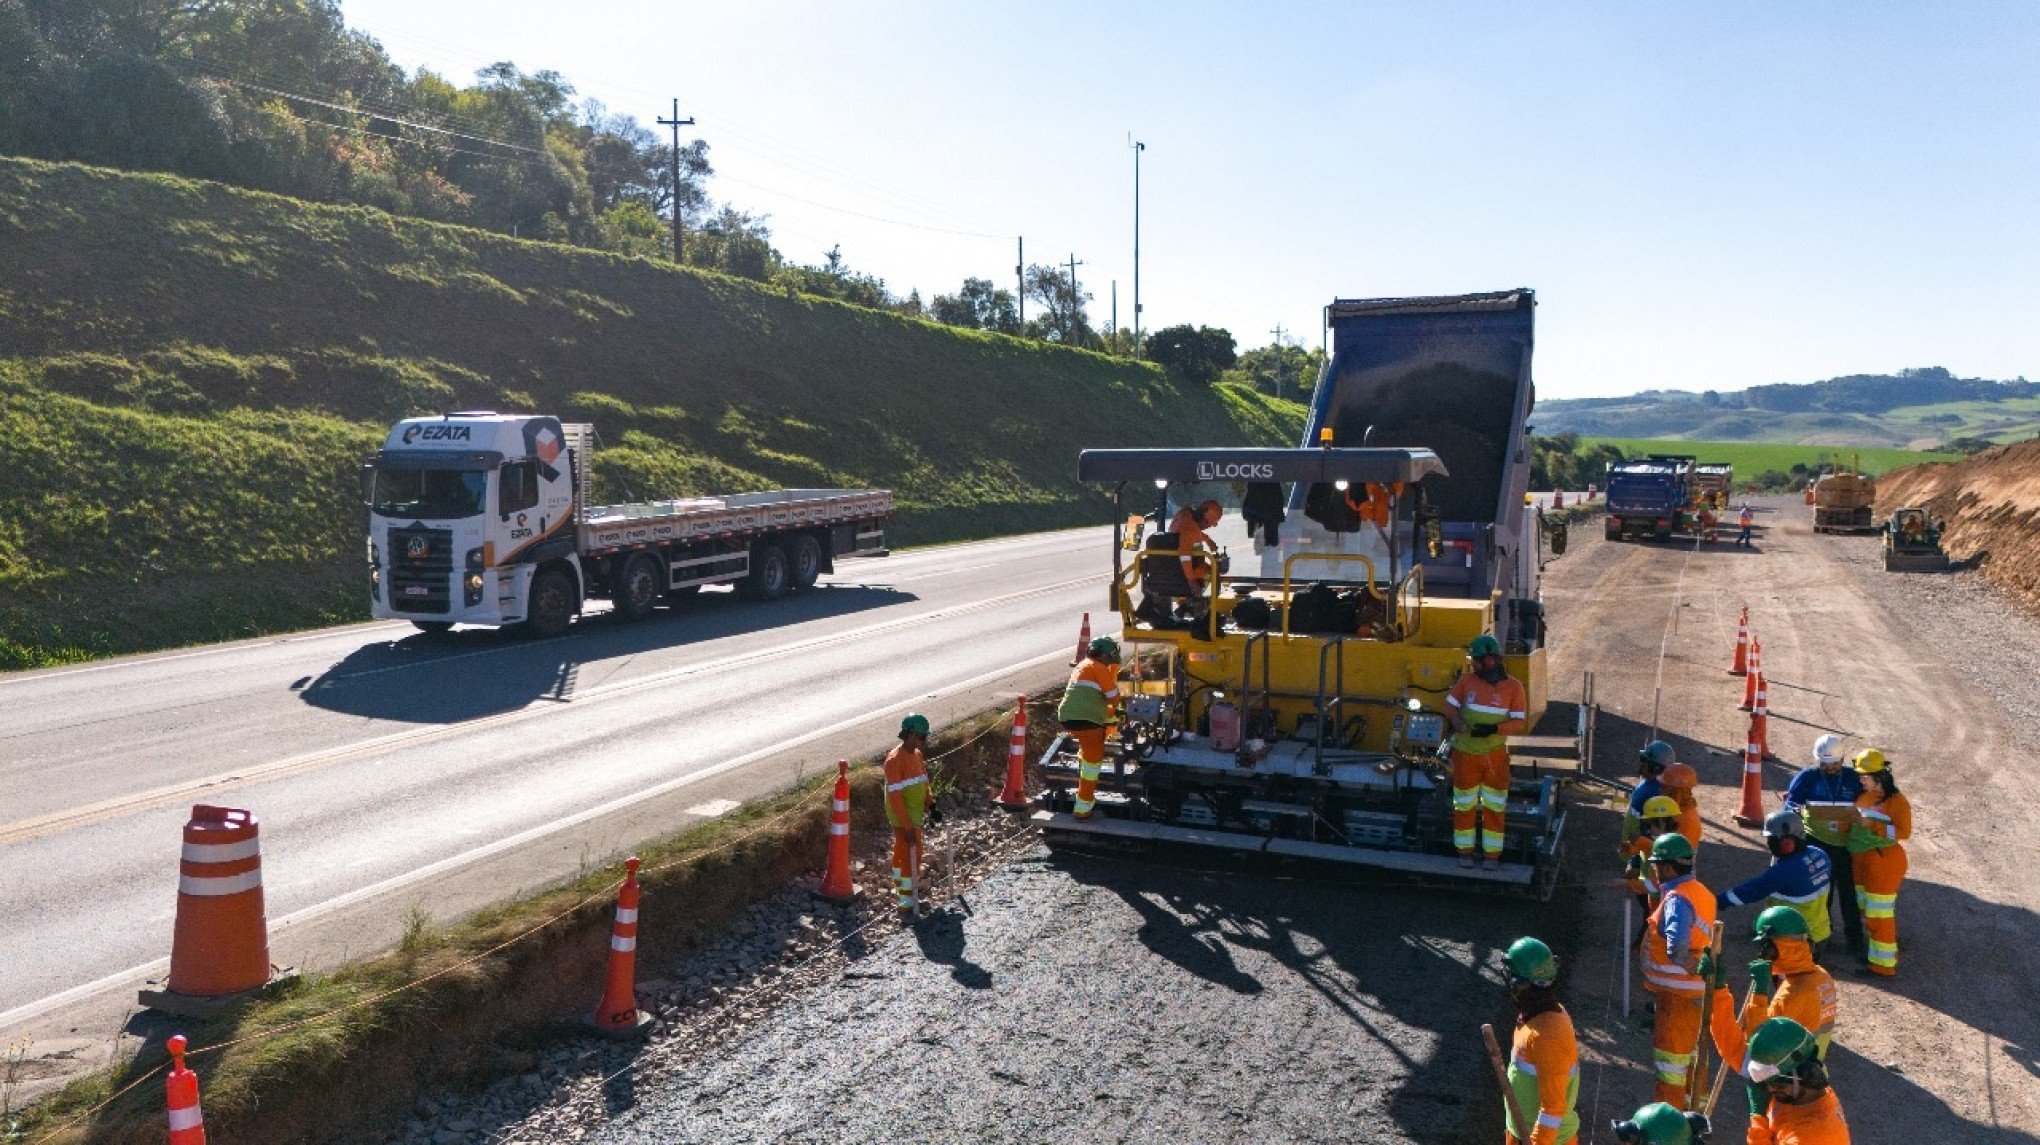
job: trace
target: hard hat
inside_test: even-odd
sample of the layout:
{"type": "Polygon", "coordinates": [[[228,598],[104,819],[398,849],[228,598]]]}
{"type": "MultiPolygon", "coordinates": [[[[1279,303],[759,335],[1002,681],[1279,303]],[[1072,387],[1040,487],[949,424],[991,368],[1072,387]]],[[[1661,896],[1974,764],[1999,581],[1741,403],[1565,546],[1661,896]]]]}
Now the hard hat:
{"type": "Polygon", "coordinates": [[[1806,1028],[1795,1020],[1784,1017],[1772,1017],[1759,1026],[1748,1042],[1748,1077],[1760,1083],[1785,1072],[1797,1064],[1797,1060],[1815,1049],[1815,1040],[1806,1028]]]}
{"type": "Polygon", "coordinates": [[[1690,765],[1675,762],[1668,765],[1659,778],[1661,785],[1668,789],[1692,789],[1697,783],[1697,773],[1690,765]]]}
{"type": "Polygon", "coordinates": [[[1760,942],[1774,937],[1810,937],[1810,928],[1805,916],[1792,906],[1779,905],[1767,908],[1758,914],[1753,923],[1753,939],[1760,942]]]}
{"type": "Polygon", "coordinates": [[[925,737],[930,733],[930,724],[926,716],[918,713],[910,713],[903,718],[900,727],[900,735],[913,734],[925,737]]]}
{"type": "Polygon", "coordinates": [[[1628,1145],[1691,1145],[1704,1139],[1710,1128],[1704,1114],[1683,1112],[1668,1103],[1657,1102],[1639,1109],[1629,1120],[1615,1122],[1610,1126],[1618,1141],[1628,1145]]]}
{"type": "Polygon", "coordinates": [[[1762,824],[1764,837],[1773,839],[1786,838],[1804,839],[1805,828],[1802,820],[1796,812],[1781,810],[1768,815],[1762,824]]]}
{"type": "Polygon", "coordinates": [[[1684,835],[1674,832],[1668,832],[1660,835],[1653,841],[1649,858],[1653,862],[1664,862],[1693,863],[1694,851],[1691,843],[1684,835]]]}
{"type": "Polygon", "coordinates": [[[1680,809],[1676,801],[1669,796],[1659,795],[1648,798],[1642,806],[1640,818],[1645,820],[1660,819],[1676,819],[1680,813],[1680,809]]]}
{"type": "Polygon", "coordinates": [[[1856,753],[1851,762],[1854,769],[1863,774],[1870,774],[1886,771],[1890,763],[1882,752],[1874,748],[1867,748],[1856,753]]]}
{"type": "Polygon", "coordinates": [[[1091,640],[1087,647],[1087,655],[1091,658],[1110,663],[1119,663],[1121,656],[1120,646],[1116,640],[1108,636],[1100,636],[1091,640]]]}
{"type": "Polygon", "coordinates": [[[1200,517],[1209,514],[1215,519],[1223,516],[1223,506],[1219,501],[1208,499],[1201,503],[1199,510],[1200,517]]]}
{"type": "Polygon", "coordinates": [[[1515,941],[1505,953],[1504,964],[1512,978],[1540,986],[1549,986],[1555,979],[1557,971],[1556,960],[1548,945],[1536,938],[1526,936],[1515,941]]]}
{"type": "Polygon", "coordinates": [[[1499,643],[1494,636],[1485,634],[1474,637],[1469,646],[1469,656],[1476,659],[1489,655],[1500,655],[1501,651],[1499,643]]]}
{"type": "Polygon", "coordinates": [[[1816,762],[1822,764],[1840,763],[1843,757],[1841,751],[1842,737],[1830,733],[1821,735],[1815,742],[1813,751],[1816,762]]]}
{"type": "Polygon", "coordinates": [[[1672,746],[1662,740],[1652,740],[1639,751],[1639,758],[1642,762],[1655,765],[1661,768],[1677,762],[1672,746]]]}

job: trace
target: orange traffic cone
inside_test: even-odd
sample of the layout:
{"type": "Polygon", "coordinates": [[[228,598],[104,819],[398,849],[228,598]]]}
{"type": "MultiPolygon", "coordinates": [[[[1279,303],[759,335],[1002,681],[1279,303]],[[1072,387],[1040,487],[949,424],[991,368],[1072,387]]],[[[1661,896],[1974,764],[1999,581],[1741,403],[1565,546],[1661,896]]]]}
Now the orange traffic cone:
{"type": "Polygon", "coordinates": [[[267,945],[258,824],[251,811],[196,804],[184,829],[179,884],[167,991],[142,991],[142,1005],[169,1010],[202,1010],[206,1001],[261,989],[270,981],[272,969],[267,945]]]}
{"type": "Polygon", "coordinates": [[[194,1072],[186,1067],[184,1057],[188,1044],[185,1035],[175,1034],[167,1040],[166,1046],[174,1061],[165,1081],[169,1145],[205,1145],[206,1137],[203,1122],[198,1081],[194,1072]]]}
{"type": "Polygon", "coordinates": [[[1738,825],[1748,828],[1760,826],[1764,817],[1761,799],[1762,791],[1762,761],[1765,754],[1758,741],[1758,717],[1752,713],[1743,756],[1743,770],[1741,790],[1741,805],[1734,818],[1738,825]]]}
{"type": "Polygon", "coordinates": [[[1084,612],[1082,619],[1079,636],[1074,656],[1070,664],[1074,666],[1079,663],[1086,657],[1091,639],[1091,627],[1088,612],[1084,612]]]}
{"type": "Polygon", "coordinates": [[[1024,811],[1029,805],[1026,790],[1025,776],[1027,741],[1027,698],[1023,694],[1018,700],[1010,738],[1008,764],[1003,791],[995,799],[1001,806],[1013,811],[1024,811]]]}
{"type": "Polygon", "coordinates": [[[636,879],[641,860],[634,856],[625,861],[626,878],[619,890],[610,946],[604,992],[590,1020],[598,1032],[617,1037],[637,1036],[646,1031],[653,1021],[652,1016],[638,1009],[634,986],[635,955],[641,887],[636,879]]]}
{"type": "Polygon", "coordinates": [[[850,902],[856,895],[856,888],[851,878],[849,854],[849,839],[850,827],[848,765],[846,760],[839,760],[839,770],[833,798],[827,854],[827,869],[818,893],[822,898],[839,903],[850,902]]]}
{"type": "Polygon", "coordinates": [[[1756,694],[1751,716],[1752,732],[1761,759],[1771,755],[1768,745],[1768,702],[1767,681],[1760,667],[1752,676],[1756,681],[1756,694]]]}
{"type": "Polygon", "coordinates": [[[1745,678],[1745,696],[1738,709],[1746,711],[1754,711],[1757,692],[1757,680],[1761,670],[1761,642],[1753,637],[1751,641],[1751,648],[1745,678]]]}
{"type": "Polygon", "coordinates": [[[1746,604],[1742,606],[1737,630],[1731,675],[1746,676],[1748,669],[1748,653],[1750,638],[1748,622],[1748,609],[1746,604]]]}

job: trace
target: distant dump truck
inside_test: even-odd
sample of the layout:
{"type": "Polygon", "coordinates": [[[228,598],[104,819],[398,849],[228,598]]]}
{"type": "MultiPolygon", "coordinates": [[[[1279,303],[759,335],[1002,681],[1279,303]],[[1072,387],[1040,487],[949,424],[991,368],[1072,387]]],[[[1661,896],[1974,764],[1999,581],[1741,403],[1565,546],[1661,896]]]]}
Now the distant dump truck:
{"type": "Polygon", "coordinates": [[[1607,540],[1620,540],[1632,534],[1644,534],[1660,541],[1669,540],[1674,532],[1684,529],[1684,514],[1690,502],[1691,457],[1652,456],[1647,458],[1609,463],[1607,474],[1605,533],[1607,540]]]}
{"type": "Polygon", "coordinates": [[[1853,464],[1845,465],[1838,463],[1833,470],[1821,476],[1813,486],[1814,526],[1817,532],[1857,533],[1875,531],[1872,508],[1875,498],[1875,479],[1853,464]]]}
{"type": "Polygon", "coordinates": [[[545,416],[465,412],[400,421],[362,471],[362,491],[369,513],[367,552],[372,614],[379,619],[405,619],[427,632],[442,632],[456,623],[495,626],[519,625],[539,636],[563,632],[591,598],[608,598],[622,620],[643,619],[660,602],[714,584],[734,584],[749,599],[771,599],[811,587],[840,557],[885,555],[885,526],[893,516],[893,496],[884,490],[796,489],[600,506],[591,504],[588,462],[593,446],[593,428],[545,416]]]}
{"type": "Polygon", "coordinates": [[[1725,508],[1727,500],[1733,488],[1733,465],[1726,463],[1699,463],[1694,466],[1691,482],[1693,494],[1693,503],[1697,506],[1711,506],[1716,509],[1725,508]]]}

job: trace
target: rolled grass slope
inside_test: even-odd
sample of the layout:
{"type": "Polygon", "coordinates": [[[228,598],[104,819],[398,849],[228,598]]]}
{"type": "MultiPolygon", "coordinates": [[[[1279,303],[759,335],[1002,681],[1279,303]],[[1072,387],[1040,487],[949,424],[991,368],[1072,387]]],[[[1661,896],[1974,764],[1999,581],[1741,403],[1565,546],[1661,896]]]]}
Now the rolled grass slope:
{"type": "MultiPolygon", "coordinates": [[[[392,953],[298,982],[228,1018],[180,1024],[195,1050],[187,1058],[200,1077],[209,1140],[220,1144],[363,1142],[397,1127],[423,1084],[481,1084],[526,1067],[530,1047],[587,1036],[581,1024],[601,994],[620,867],[612,864],[544,894],[492,908],[448,928],[419,927],[392,953]]],[[[637,851],[644,862],[637,946],[640,974],[715,941],[746,908],[820,868],[826,847],[833,769],[784,794],[637,851]]],[[[153,1145],[163,1140],[163,1050],[154,1040],[146,1051],[114,1071],[84,1079],[30,1109],[12,1129],[0,1124],[0,1140],[70,1145],[153,1145]]],[[[1010,710],[1001,707],[939,731],[928,748],[935,784],[951,814],[988,813],[1006,767],[1010,710]]],[[[876,870],[887,861],[891,841],[883,810],[883,772],[866,760],[851,773],[853,858],[876,870]]],[[[1030,758],[1046,749],[1053,721],[1030,723],[1030,758]]]]}
{"type": "Polygon", "coordinates": [[[1892,471],[1879,479],[1875,511],[1879,521],[1901,506],[1925,506],[1932,517],[1943,522],[1942,546],[1953,560],[1976,563],[1986,578],[2018,599],[2026,609],[2040,615],[2040,438],[1998,447],[1958,462],[1918,465],[1892,471]]]}
{"type": "Polygon", "coordinates": [[[696,270],[162,176],[0,158],[0,421],[11,459],[0,471],[0,667],[18,667],[363,617],[356,465],[395,418],[460,408],[543,411],[595,425],[603,446],[592,471],[605,501],[825,484],[891,488],[900,501],[893,543],[918,545],[1102,520],[1103,501],[1074,480],[1074,453],[1084,446],[1293,443],[1301,431],[1302,407],[1242,389],[1178,384],[1151,365],[871,311],[696,270]]]}

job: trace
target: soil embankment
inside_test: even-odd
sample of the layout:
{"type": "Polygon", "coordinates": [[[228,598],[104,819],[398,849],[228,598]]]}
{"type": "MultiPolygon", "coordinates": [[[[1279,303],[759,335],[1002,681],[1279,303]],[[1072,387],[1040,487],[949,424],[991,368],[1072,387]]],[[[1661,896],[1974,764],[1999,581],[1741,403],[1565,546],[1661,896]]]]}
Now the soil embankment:
{"type": "Polygon", "coordinates": [[[1916,465],[1895,471],[1879,479],[1876,511],[1880,519],[1898,507],[1926,505],[1935,519],[1943,522],[1943,545],[1953,559],[1974,563],[1988,580],[2015,597],[2029,610],[2040,614],[2040,438],[1995,448],[1959,462],[1916,465]]]}

